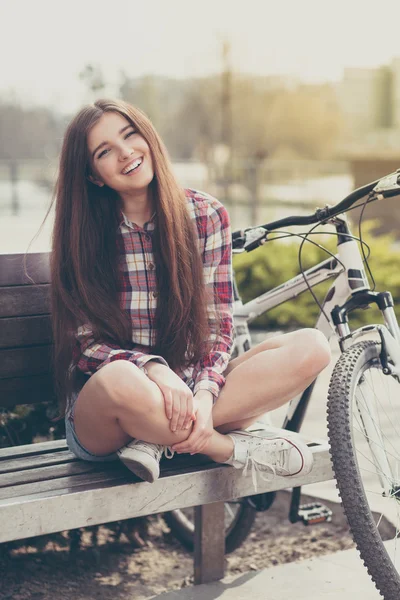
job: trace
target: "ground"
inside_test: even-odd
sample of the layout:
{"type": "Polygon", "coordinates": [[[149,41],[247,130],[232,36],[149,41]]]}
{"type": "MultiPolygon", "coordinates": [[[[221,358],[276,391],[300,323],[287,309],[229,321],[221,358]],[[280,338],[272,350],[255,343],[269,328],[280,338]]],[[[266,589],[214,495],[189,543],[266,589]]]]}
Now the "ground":
{"type": "MultiPolygon", "coordinates": [[[[150,518],[149,536],[143,548],[132,550],[132,546],[123,535],[118,543],[113,542],[111,532],[105,527],[99,528],[99,543],[96,549],[89,542],[89,533],[84,534],[84,543],[81,550],[71,554],[64,544],[65,536],[61,536],[46,543],[44,538],[39,538],[35,546],[21,546],[9,547],[7,553],[5,545],[0,559],[1,587],[2,600],[83,600],[144,600],[162,592],[193,584],[192,574],[193,566],[192,556],[174,539],[160,516],[154,516],[150,518]]],[[[289,502],[289,492],[279,492],[273,506],[269,511],[258,514],[250,536],[240,548],[226,557],[226,574],[231,575],[264,568],[279,564],[318,556],[353,547],[346,520],[339,505],[333,503],[323,502],[334,511],[332,522],[306,527],[301,522],[294,525],[288,522],[289,502]]],[[[304,495],[301,502],[308,502],[314,500],[304,495]]]]}

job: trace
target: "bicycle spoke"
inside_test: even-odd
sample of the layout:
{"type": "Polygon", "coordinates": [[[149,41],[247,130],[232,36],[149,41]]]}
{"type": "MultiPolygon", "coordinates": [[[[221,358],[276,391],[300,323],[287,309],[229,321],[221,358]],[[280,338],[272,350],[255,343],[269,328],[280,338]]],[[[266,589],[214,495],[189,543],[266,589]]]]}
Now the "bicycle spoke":
{"type": "MultiPolygon", "coordinates": [[[[397,430],[395,426],[392,422],[388,415],[384,406],[382,405],[384,404],[379,403],[379,405],[381,408],[381,412],[384,412],[387,417],[389,422],[393,427],[395,433],[398,438],[400,439],[400,431],[397,430]]],[[[374,389],[374,396],[376,400],[378,403],[377,396],[374,389]]],[[[387,396],[389,397],[390,400],[390,394],[388,392],[387,396]]],[[[384,376],[388,379],[389,376],[384,376]]],[[[369,380],[367,380],[367,383],[369,383],[369,380]]],[[[388,384],[387,382],[387,386],[388,388],[388,384]]],[[[363,394],[362,390],[361,391],[363,394]]],[[[379,416],[379,411],[378,414],[379,416]]]]}
{"type": "MultiPolygon", "coordinates": [[[[358,388],[362,395],[364,400],[364,405],[366,409],[367,411],[368,409],[368,401],[365,399],[364,394],[362,389],[358,388]]],[[[372,417],[370,413],[369,414],[374,423],[377,428],[379,424],[379,428],[381,429],[380,423],[378,424],[372,417]]],[[[388,441],[395,451],[397,451],[397,450],[393,445],[389,438],[386,437],[388,436],[384,436],[388,441]]],[[[397,431],[393,425],[396,435],[398,435],[398,439],[400,439],[400,434],[397,434],[397,431]]],[[[390,421],[389,421],[390,423],[392,422],[390,421]]],[[[382,430],[381,433],[382,435],[382,430]]]]}

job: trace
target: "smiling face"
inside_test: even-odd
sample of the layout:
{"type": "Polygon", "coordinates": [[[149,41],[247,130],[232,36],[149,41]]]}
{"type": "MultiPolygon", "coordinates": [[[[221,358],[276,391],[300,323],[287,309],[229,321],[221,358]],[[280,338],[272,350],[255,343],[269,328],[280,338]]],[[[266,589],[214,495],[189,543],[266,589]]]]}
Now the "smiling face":
{"type": "Polygon", "coordinates": [[[133,125],[124,117],[120,114],[115,112],[105,112],[89,132],[87,141],[91,164],[92,174],[90,180],[97,185],[101,186],[106,185],[117,192],[121,197],[142,194],[148,187],[154,176],[153,162],[149,146],[143,136],[138,133],[133,125]]]}

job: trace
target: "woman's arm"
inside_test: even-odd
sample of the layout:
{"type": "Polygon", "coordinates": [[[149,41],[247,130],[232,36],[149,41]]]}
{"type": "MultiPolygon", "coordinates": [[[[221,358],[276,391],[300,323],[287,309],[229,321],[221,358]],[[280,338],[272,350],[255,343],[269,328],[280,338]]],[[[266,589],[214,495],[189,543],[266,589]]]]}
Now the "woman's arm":
{"type": "Polygon", "coordinates": [[[229,362],[233,343],[233,300],[231,231],[228,213],[224,206],[213,198],[207,222],[207,231],[203,256],[204,280],[209,299],[207,309],[210,332],[209,343],[209,350],[195,366],[193,375],[195,383],[194,394],[201,390],[208,390],[216,399],[225,382],[223,374],[229,362]]]}
{"type": "Polygon", "coordinates": [[[87,324],[78,329],[76,334],[77,341],[75,361],[78,369],[86,374],[92,374],[107,364],[117,360],[128,360],[144,371],[150,379],[158,385],[164,398],[166,416],[170,421],[170,427],[172,431],[187,428],[195,417],[193,411],[193,394],[187,385],[169,367],[167,363],[161,356],[145,353],[134,349],[130,350],[121,349],[117,344],[95,342],[92,330],[87,324]]]}
{"type": "Polygon", "coordinates": [[[167,362],[160,356],[145,353],[134,349],[130,350],[122,349],[116,344],[110,342],[104,343],[95,340],[92,329],[89,325],[84,325],[79,327],[75,335],[77,342],[74,358],[79,370],[88,375],[92,374],[107,364],[116,360],[127,360],[133,363],[142,370],[149,361],[156,361],[164,365],[168,366],[167,362]]]}

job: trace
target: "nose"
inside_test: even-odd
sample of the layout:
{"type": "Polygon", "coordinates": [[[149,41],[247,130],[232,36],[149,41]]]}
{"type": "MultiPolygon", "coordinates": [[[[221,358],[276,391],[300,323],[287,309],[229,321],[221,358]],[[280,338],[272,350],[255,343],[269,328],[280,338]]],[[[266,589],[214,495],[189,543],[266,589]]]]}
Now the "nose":
{"type": "Polygon", "coordinates": [[[124,161],[132,155],[134,154],[135,150],[129,146],[129,144],[124,141],[121,145],[119,156],[120,161],[124,161]]]}

